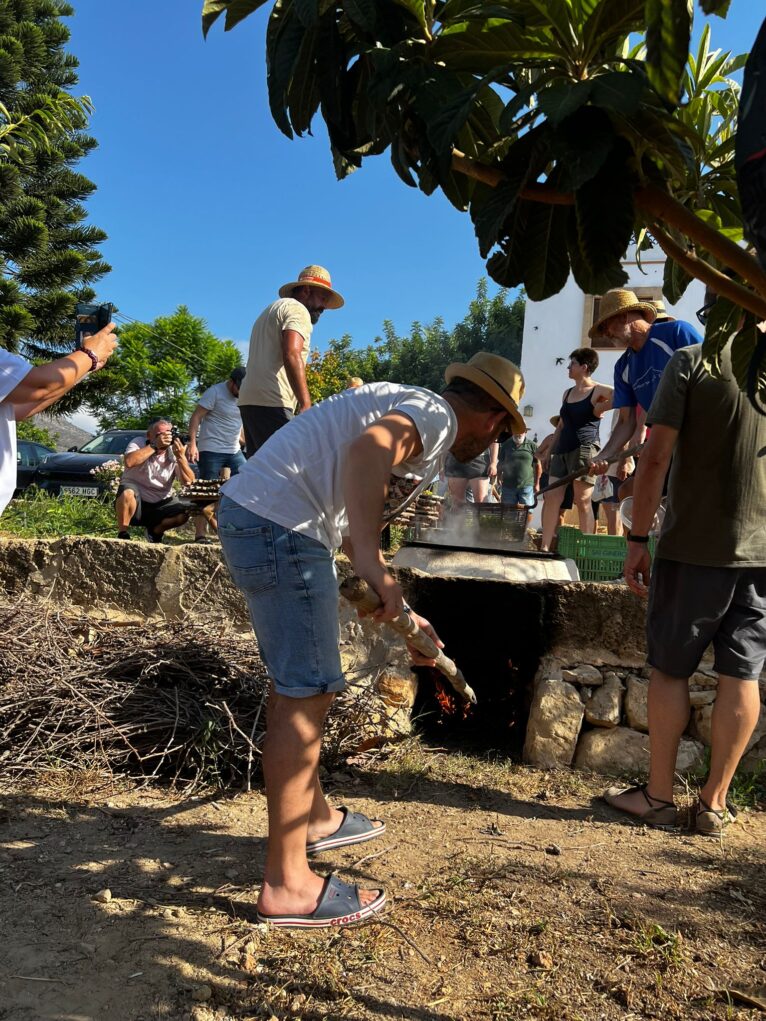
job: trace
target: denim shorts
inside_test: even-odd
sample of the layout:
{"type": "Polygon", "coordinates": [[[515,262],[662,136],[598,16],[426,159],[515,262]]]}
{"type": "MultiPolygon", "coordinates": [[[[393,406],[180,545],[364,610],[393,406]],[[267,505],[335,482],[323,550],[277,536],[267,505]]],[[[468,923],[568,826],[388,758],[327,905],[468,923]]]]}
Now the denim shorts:
{"type": "Polygon", "coordinates": [[[268,520],[223,496],[218,509],[218,531],[227,565],[234,581],[245,597],[263,661],[278,694],[299,698],[340,691],[345,687],[339,652],[338,584],[333,555],[320,542],[268,520]]]}
{"type": "Polygon", "coordinates": [[[231,475],[235,476],[246,462],[244,454],[240,450],[228,453],[224,452],[204,451],[199,451],[199,474],[202,479],[219,479],[221,468],[228,467],[231,471],[231,475]]]}

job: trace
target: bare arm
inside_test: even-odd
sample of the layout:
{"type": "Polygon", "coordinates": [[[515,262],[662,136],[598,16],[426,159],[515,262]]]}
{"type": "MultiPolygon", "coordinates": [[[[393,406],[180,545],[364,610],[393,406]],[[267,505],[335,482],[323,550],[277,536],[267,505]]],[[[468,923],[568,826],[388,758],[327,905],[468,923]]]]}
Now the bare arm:
{"type": "Polygon", "coordinates": [[[156,448],[148,443],[145,446],[137,450],[132,451],[124,455],[124,467],[130,469],[138,467],[144,463],[157,452],[156,448]]]}
{"type": "MultiPolygon", "coordinates": [[[[43,365],[33,367],[4,400],[13,405],[16,420],[22,420],[44,410],[63,396],[94,367],[91,357],[79,349],[64,357],[43,365]]],[[[117,338],[113,336],[114,323],[85,340],[84,347],[92,351],[98,361],[98,368],[102,367],[116,348],[117,338]]]]}
{"type": "Polygon", "coordinates": [[[497,477],[498,469],[499,443],[496,442],[491,445],[490,450],[489,478],[491,479],[497,477]]]}
{"type": "Polygon", "coordinates": [[[304,344],[304,339],[297,331],[285,330],[282,334],[282,346],[283,362],[289,382],[297,401],[299,413],[312,407],[306,379],[305,366],[302,355],[304,344]]]}
{"type": "Polygon", "coordinates": [[[176,460],[176,476],[183,485],[190,485],[195,479],[195,475],[193,470],[190,466],[186,454],[186,448],[177,437],[172,443],[172,447],[176,460]]]}
{"type": "Polygon", "coordinates": [[[209,409],[205,408],[201,404],[197,404],[189,422],[189,431],[190,435],[188,447],[188,460],[195,463],[198,459],[197,436],[203,418],[208,414],[209,409]]]}
{"type": "MultiPolygon", "coordinates": [[[[668,426],[654,425],[640,458],[634,488],[631,533],[640,536],[646,536],[651,528],[656,512],[661,500],[664,482],[679,432],[668,426]]],[[[624,567],[624,577],[632,590],[641,595],[647,595],[650,561],[647,545],[628,541],[628,550],[624,567]]]]}
{"type": "Polygon", "coordinates": [[[613,388],[607,385],[599,384],[596,388],[593,395],[592,401],[594,412],[599,418],[612,409],[614,392],[613,388]]]}

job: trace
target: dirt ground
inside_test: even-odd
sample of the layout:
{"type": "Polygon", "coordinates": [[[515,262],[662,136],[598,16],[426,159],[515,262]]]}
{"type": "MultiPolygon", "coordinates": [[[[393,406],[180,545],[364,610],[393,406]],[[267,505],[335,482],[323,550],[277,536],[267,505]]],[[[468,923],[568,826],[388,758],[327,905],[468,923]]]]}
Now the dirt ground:
{"type": "Polygon", "coordinates": [[[766,815],[748,812],[721,842],[696,837],[687,830],[665,834],[625,823],[595,798],[604,781],[572,773],[545,773],[503,761],[428,750],[414,740],[378,763],[353,765],[327,779],[333,799],[386,819],[387,831],[380,840],[321,857],[319,868],[370,886],[384,882],[393,907],[383,920],[359,928],[318,934],[277,932],[254,922],[257,882],[264,854],[265,804],[262,793],[190,796],[159,789],[102,788],[82,775],[50,776],[44,786],[4,795],[0,812],[0,1018],[15,1021],[153,1021],[157,1019],[405,1019],[411,1021],[562,1019],[569,1021],[658,1018],[683,1019],[762,1018],[730,990],[766,986],[766,815]],[[108,888],[112,899],[93,897],[108,888]]]}

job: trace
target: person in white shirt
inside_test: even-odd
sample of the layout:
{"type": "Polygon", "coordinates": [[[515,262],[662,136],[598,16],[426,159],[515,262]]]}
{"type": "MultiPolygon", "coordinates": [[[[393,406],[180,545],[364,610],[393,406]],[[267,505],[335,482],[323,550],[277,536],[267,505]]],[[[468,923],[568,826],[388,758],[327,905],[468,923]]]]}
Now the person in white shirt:
{"type": "Polygon", "coordinates": [[[15,490],[17,466],[16,423],[48,408],[72,389],[88,372],[101,369],[117,347],[117,339],[114,335],[115,324],[111,323],[100,331],[85,338],[82,348],[54,361],[34,367],[24,359],[0,348],[0,513],[5,509],[15,490]]]}
{"type": "MultiPolygon", "coordinates": [[[[447,388],[441,396],[420,388],[387,383],[370,384],[335,395],[288,423],[268,440],[224,488],[218,516],[220,538],[231,575],[246,598],[262,656],[272,682],[263,758],[269,818],[269,840],[263,883],[258,902],[259,918],[280,926],[313,927],[357,922],[379,911],[386,901],[383,890],[361,890],[330,876],[325,882],[309,869],[307,854],[369,840],[385,832],[382,822],[327,804],[318,781],[318,763],[324,719],[335,693],[344,687],[338,644],[338,593],[333,551],[342,544],[358,576],[363,577],[383,601],[375,616],[380,622],[395,619],[404,608],[403,592],[388,570],[379,549],[384,505],[391,476],[417,475],[425,485],[438,474],[448,451],[465,463],[508,434],[527,430],[518,408],[524,389],[520,370],[504,358],[480,352],[466,364],[454,363],[446,371],[447,388]]],[[[440,645],[429,622],[413,613],[412,618],[440,645]]],[[[414,662],[431,663],[410,649],[414,662]]]]}
{"type": "Polygon", "coordinates": [[[342,296],[333,289],[329,272],[321,266],[311,264],[301,271],[296,281],[283,285],[279,291],[279,299],[268,306],[257,319],[252,328],[245,379],[240,390],[239,402],[246,442],[246,454],[248,458],[278,429],[292,419],[295,414],[304,412],[312,406],[304,368],[308,358],[312,330],[325,309],[340,309],[344,303],[342,296]]]}
{"type": "Polygon", "coordinates": [[[130,525],[144,527],[148,541],[160,544],[165,531],[183,525],[188,519],[190,510],[173,495],[173,483],[176,479],[183,485],[191,484],[196,477],[186,458],[186,448],[178,437],[174,437],[172,423],[164,419],[157,419],[148,426],[146,443],[131,442],[127,446],[124,457],[125,468],[117,492],[115,506],[118,528],[118,539],[130,539],[130,525]]]}
{"type": "MultiPolygon", "coordinates": [[[[245,462],[241,447],[244,443],[244,432],[238,402],[240,388],[245,375],[245,367],[237,366],[232,371],[229,379],[215,384],[204,391],[190,419],[189,430],[190,435],[187,453],[189,463],[199,463],[199,478],[204,479],[219,479],[223,469],[228,468],[231,475],[236,475],[245,462]]],[[[206,544],[213,542],[205,534],[208,522],[215,528],[214,504],[206,506],[195,520],[196,542],[206,544]]]]}

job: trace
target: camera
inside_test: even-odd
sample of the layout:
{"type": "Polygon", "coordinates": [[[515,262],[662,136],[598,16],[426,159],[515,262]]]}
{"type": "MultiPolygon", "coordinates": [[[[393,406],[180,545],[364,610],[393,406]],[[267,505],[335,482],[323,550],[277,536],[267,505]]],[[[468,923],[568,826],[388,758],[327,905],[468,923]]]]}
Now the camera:
{"type": "Polygon", "coordinates": [[[81,349],[87,336],[98,332],[109,324],[112,318],[113,308],[113,303],[92,304],[77,303],[75,310],[75,332],[76,348],[81,349]]]}

